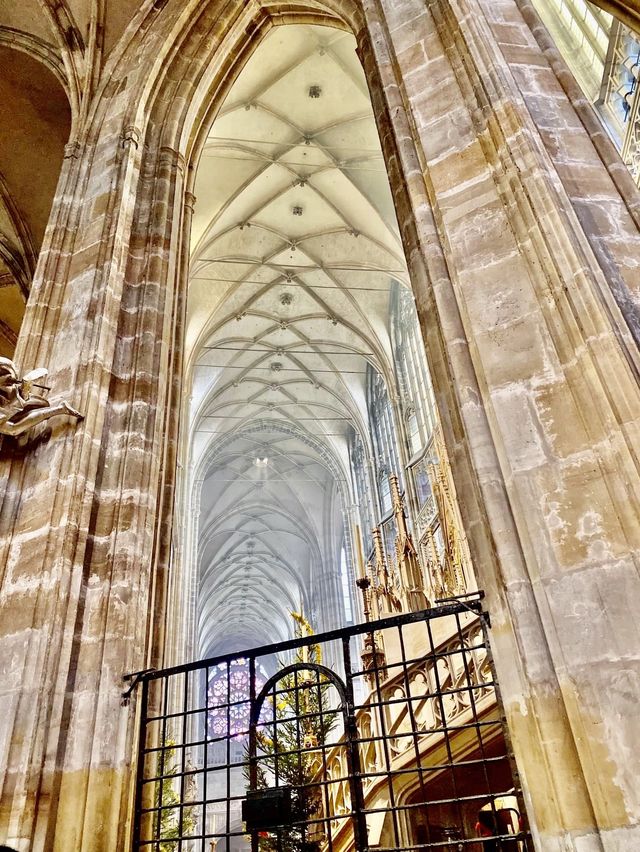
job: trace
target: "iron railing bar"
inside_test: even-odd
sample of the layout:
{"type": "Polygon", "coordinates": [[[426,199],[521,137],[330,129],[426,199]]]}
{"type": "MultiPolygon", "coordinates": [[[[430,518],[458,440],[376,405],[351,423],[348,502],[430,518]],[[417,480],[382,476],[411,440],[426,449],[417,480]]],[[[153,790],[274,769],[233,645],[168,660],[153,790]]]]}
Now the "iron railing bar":
{"type": "MultiPolygon", "coordinates": [[[[372,814],[411,811],[424,808],[424,803],[414,803],[405,805],[399,805],[394,808],[387,807],[363,810],[364,816],[372,814]]],[[[466,796],[459,799],[450,798],[431,800],[428,804],[437,805],[445,805],[459,802],[471,802],[484,800],[486,796],[479,794],[473,796],[466,796]]],[[[325,817],[305,819],[288,821],[285,827],[290,827],[321,824],[327,822],[325,817]]],[[[242,830],[207,834],[208,837],[231,837],[246,836],[251,833],[242,830]]],[[[329,821],[350,820],[357,811],[350,810],[343,813],[332,815],[329,821]]],[[[200,837],[192,834],[181,837],[163,841],[167,843],[181,839],[185,840],[200,837]]],[[[500,835],[505,838],[514,839],[516,834],[500,835]]],[[[530,837],[528,832],[520,832],[520,836],[530,837]]],[[[410,848],[418,847],[426,845],[415,843],[410,848]]],[[[476,837],[473,842],[481,842],[482,838],[476,837]]],[[[274,826],[274,831],[285,826],[274,826]]],[[[434,841],[425,846],[430,849],[434,841]]],[[[499,839],[497,834],[489,839],[499,839]]],[[[165,810],[168,806],[164,806],[161,810],[165,810]]],[[[179,807],[174,804],[174,808],[179,807]]]]}
{"type": "MultiPolygon", "coordinates": [[[[249,697],[250,701],[249,708],[248,755],[248,789],[252,791],[257,789],[258,782],[257,777],[256,752],[257,748],[256,735],[256,725],[253,720],[252,708],[254,708],[257,696],[256,693],[256,658],[250,655],[249,660],[249,697]]],[[[259,840],[257,832],[251,832],[251,846],[252,852],[259,852],[259,840]]],[[[230,844],[227,841],[227,850],[230,844]]]]}
{"type": "MultiPolygon", "coordinates": [[[[157,716],[147,716],[147,722],[160,721],[164,719],[181,718],[185,715],[193,715],[242,706],[250,703],[247,698],[233,702],[198,707],[185,711],[177,711],[157,716]]],[[[403,677],[400,676],[383,681],[384,689],[390,688],[403,677]]],[[[475,684],[472,688],[489,688],[495,686],[494,680],[475,684]]],[[[470,646],[464,649],[468,652],[485,649],[485,644],[470,646]]],[[[410,661],[412,665],[434,661],[424,657],[410,661]]],[[[413,697],[417,699],[436,697],[437,693],[424,693],[413,697]]],[[[436,656],[440,658],[450,657],[460,653],[460,649],[436,656]]],[[[373,702],[355,705],[355,709],[361,709],[373,706],[373,702]]],[[[366,670],[354,671],[354,676],[364,676],[368,674],[366,670]]],[[[275,695],[281,695],[291,691],[287,689],[275,690],[275,695]]],[[[467,687],[442,692],[446,694],[466,690],[467,687]]],[[[393,668],[397,664],[385,664],[385,670],[393,668]]],[[[224,737],[209,740],[211,742],[223,741],[224,737]]],[[[271,721],[259,723],[265,725],[271,724],[271,721]]],[[[330,685],[330,681],[326,680],[327,685],[330,685]]],[[[401,662],[397,666],[402,667],[401,662]]]]}
{"type": "MultiPolygon", "coordinates": [[[[432,664],[438,659],[454,656],[460,653],[460,648],[456,648],[428,654],[422,657],[417,657],[406,661],[407,667],[420,666],[431,663],[432,664]]],[[[250,703],[249,699],[240,699],[240,700],[227,703],[217,703],[213,705],[200,706],[186,711],[188,715],[192,715],[241,706],[250,703]]],[[[402,670],[398,675],[387,679],[383,682],[386,688],[392,686],[394,682],[402,679],[402,670]]],[[[487,648],[487,644],[483,642],[477,645],[465,646],[465,651],[470,652],[487,648]]],[[[385,664],[386,671],[396,668],[403,669],[402,662],[385,664]]],[[[182,710],[166,714],[166,718],[183,717],[182,710]]],[[[369,673],[364,670],[354,670],[353,677],[365,676],[369,673]]],[[[164,715],[147,717],[147,722],[164,720],[164,715]]],[[[284,689],[275,691],[274,695],[281,695],[291,690],[284,689]]],[[[486,681],[483,686],[490,687],[495,685],[493,681],[486,681]]],[[[150,675],[163,674],[155,670],[149,670],[150,675]]],[[[356,709],[372,705],[364,704],[356,706],[356,709]]],[[[436,697],[434,693],[421,697],[436,697]]],[[[202,668],[210,668],[206,664],[202,663],[202,668]]],[[[181,670],[175,674],[182,674],[181,670]]],[[[141,683],[144,678],[140,676],[141,683]]],[[[445,641],[450,643],[450,638],[445,641]]]]}
{"type": "Polygon", "coordinates": [[[242,659],[267,657],[298,648],[339,640],[344,636],[360,635],[392,628],[400,624],[416,623],[434,618],[440,618],[460,612],[469,612],[468,606],[479,615],[482,613],[481,597],[464,605],[454,603],[426,609],[420,611],[400,614],[376,621],[337,629],[320,634],[288,640],[243,651],[239,651],[158,670],[140,673],[140,680],[156,680],[206,667],[212,667],[242,659]]]}
{"type": "Polygon", "coordinates": [[[231,743],[232,739],[231,722],[231,663],[228,662],[226,668],[227,684],[226,705],[226,730],[227,734],[226,749],[226,791],[227,797],[225,813],[226,821],[226,832],[229,833],[231,825],[231,805],[230,801],[231,791],[231,769],[230,765],[231,757],[231,743]]]}
{"type": "MultiPolygon", "coordinates": [[[[495,686],[494,681],[484,681],[467,686],[444,689],[441,693],[432,692],[412,694],[410,701],[421,701],[432,698],[436,698],[440,695],[454,695],[461,692],[467,692],[470,688],[474,690],[489,690],[495,686]]],[[[405,697],[396,699],[390,698],[377,702],[373,700],[363,704],[355,705],[354,710],[368,709],[377,706],[378,702],[385,706],[396,703],[406,703],[405,697]]],[[[317,717],[319,714],[314,712],[298,716],[275,718],[276,724],[284,724],[287,720],[317,717]]],[[[190,715],[217,710],[228,705],[218,705],[207,708],[199,708],[195,710],[187,711],[186,715],[190,715]]],[[[273,718],[256,723],[262,727],[268,727],[274,723],[273,718]]],[[[183,713],[179,711],[167,714],[166,718],[182,718],[183,713]]],[[[164,716],[148,717],[148,722],[159,721],[165,718],[164,716]]],[[[385,681],[383,688],[384,692],[393,685],[393,681],[385,681]]],[[[209,739],[210,743],[225,741],[225,737],[209,739]]],[[[238,706],[250,703],[246,701],[240,701],[230,705],[230,707],[238,706]]],[[[278,695],[287,694],[291,690],[279,690],[274,694],[278,695]]],[[[247,734],[249,729],[237,732],[239,734],[247,734]]]]}
{"type": "MultiPolygon", "coordinates": [[[[385,765],[388,778],[387,788],[390,802],[392,807],[392,821],[393,825],[395,842],[399,845],[399,824],[397,818],[395,792],[392,782],[391,770],[392,760],[390,754],[388,738],[386,729],[384,708],[381,702],[378,708],[378,720],[380,727],[385,765]]],[[[373,680],[375,683],[375,694],[382,697],[380,675],[379,656],[377,652],[376,637],[376,633],[372,629],[369,633],[369,639],[372,650],[373,667],[369,674],[373,673],[373,680]]],[[[383,667],[384,672],[387,667],[383,667]]],[[[375,714],[371,714],[373,719],[375,714]]]]}
{"type": "MultiPolygon", "coordinates": [[[[406,660],[406,651],[402,627],[400,625],[398,632],[400,647],[400,653],[404,664],[402,673],[404,682],[406,703],[411,725],[411,731],[421,793],[424,802],[427,800],[426,786],[422,764],[420,748],[420,733],[416,721],[413,706],[413,699],[406,660]]],[[[431,840],[431,826],[427,813],[426,824],[427,841],[431,840]]]]}
{"type": "MultiPolygon", "coordinates": [[[[495,685],[494,689],[496,706],[499,713],[505,752],[510,764],[513,783],[518,809],[521,829],[531,839],[530,829],[519,772],[515,759],[511,739],[511,735],[505,713],[500,686],[498,682],[493,656],[488,634],[490,623],[488,616],[481,619],[480,623],[486,645],[487,659],[495,685]]],[[[525,842],[525,852],[529,848],[529,844],[525,842]]]]}
{"type": "Polygon", "coordinates": [[[187,718],[186,711],[188,707],[188,691],[189,673],[185,672],[184,675],[183,709],[182,738],[183,747],[181,753],[181,766],[180,791],[180,805],[178,825],[179,836],[183,834],[185,789],[185,759],[186,753],[184,747],[184,743],[187,737],[187,718]]]}
{"type": "MultiPolygon", "coordinates": [[[[442,682],[437,664],[433,666],[433,675],[438,693],[437,703],[440,707],[441,721],[445,729],[443,738],[448,760],[453,765],[454,760],[451,742],[450,727],[448,724],[447,715],[442,694],[442,682]]],[[[458,790],[458,786],[455,768],[452,767],[450,774],[451,782],[454,795],[457,814],[458,825],[464,825],[464,820],[458,790]]],[[[425,624],[429,640],[430,647],[434,649],[434,643],[431,623],[428,619],[425,624]]],[[[449,674],[453,683],[454,671],[450,669],[449,674]]],[[[458,637],[463,640],[462,636],[458,637]]]]}
{"type": "Polygon", "coordinates": [[[490,837],[458,838],[432,842],[428,844],[424,844],[413,843],[409,846],[399,847],[376,847],[376,852],[413,852],[413,850],[448,847],[450,849],[457,845],[467,846],[480,844],[487,841],[500,840],[508,841],[512,845],[515,852],[515,844],[520,841],[527,841],[531,837],[525,832],[521,832],[517,834],[511,834],[495,835],[490,837]]]}
{"type": "MultiPolygon", "coordinates": [[[[490,719],[481,721],[465,723],[436,728],[430,728],[419,733],[421,738],[433,734],[440,734],[452,731],[462,731],[479,726],[484,727],[494,727],[501,731],[501,719],[490,719]]],[[[390,733],[385,737],[381,735],[368,737],[359,737],[356,741],[360,744],[380,742],[385,739],[404,739],[413,736],[413,732],[407,731],[394,733],[390,733]]],[[[229,762],[229,768],[240,768],[248,765],[248,760],[229,762]]],[[[186,748],[203,744],[204,741],[194,741],[183,746],[175,745],[172,749],[186,748]]],[[[208,771],[219,772],[226,768],[227,764],[220,764],[211,766],[208,771]]],[[[256,756],[257,761],[273,760],[273,755],[267,753],[256,756]]],[[[340,740],[326,747],[330,750],[344,746],[344,741],[340,740]]],[[[144,751],[145,755],[160,751],[162,747],[158,746],[144,751]]],[[[297,754],[297,750],[279,752],[280,756],[286,756],[297,754]]],[[[180,778],[180,772],[160,777],[168,778],[180,778]]],[[[301,749],[302,752],[317,750],[310,747],[301,749]]],[[[152,778],[144,778],[144,783],[150,782],[152,778]]],[[[460,761],[455,765],[463,765],[460,761]]],[[[203,770],[196,770],[193,774],[203,770]]],[[[388,706],[384,704],[380,706],[388,706]]]]}
{"type": "Polygon", "coordinates": [[[345,678],[345,708],[346,712],[344,738],[346,742],[346,761],[349,778],[349,792],[352,814],[352,827],[355,852],[363,852],[369,846],[368,835],[368,830],[364,813],[364,797],[361,776],[362,770],[359,746],[357,739],[358,730],[357,726],[353,684],[351,653],[351,636],[343,636],[341,641],[342,647],[342,659],[345,678]]]}
{"type": "MultiPolygon", "coordinates": [[[[487,796],[490,796],[491,811],[495,825],[497,825],[497,811],[494,798],[491,794],[492,788],[485,760],[486,756],[485,747],[485,743],[481,726],[478,724],[479,720],[479,716],[477,710],[475,697],[472,689],[469,689],[469,699],[474,721],[475,732],[480,751],[481,759],[483,760],[482,769],[487,791],[487,796]]],[[[467,653],[464,647],[464,643],[461,643],[460,653],[467,683],[471,683],[472,679],[467,658],[467,653]]],[[[456,613],[455,618],[459,634],[461,633],[460,616],[456,613]]],[[[477,670],[478,668],[478,663],[475,657],[472,657],[477,670]]],[[[480,677],[478,669],[475,676],[480,677]]]]}
{"type": "MultiPolygon", "coordinates": [[[[295,740],[297,759],[297,770],[299,779],[302,775],[303,759],[301,754],[302,742],[301,738],[300,707],[299,670],[293,670],[293,675],[294,687],[293,694],[295,705],[295,740]]],[[[301,848],[305,848],[306,842],[306,829],[307,821],[302,819],[301,832],[301,838],[300,840],[301,848]]],[[[315,673],[317,678],[317,671],[315,673]]]]}
{"type": "MultiPolygon", "coordinates": [[[[424,809],[425,802],[419,802],[397,805],[394,809],[390,806],[374,808],[364,808],[363,814],[387,813],[393,811],[410,811],[424,809]]],[[[428,805],[444,805],[454,803],[458,801],[465,802],[486,801],[487,796],[484,792],[457,798],[453,797],[429,800],[428,805]]],[[[155,808],[143,809],[142,813],[154,813],[179,808],[177,803],[155,808]]],[[[293,821],[287,824],[296,825],[302,823],[326,823],[326,817],[293,821]]],[[[351,809],[342,814],[331,815],[330,820],[347,819],[353,816],[355,811],[351,809]]],[[[511,787],[508,792],[497,793],[491,794],[496,798],[504,797],[508,795],[515,795],[516,789],[511,787]]],[[[197,805],[217,803],[226,801],[226,798],[216,800],[209,800],[205,803],[201,801],[196,801],[192,804],[197,805]]],[[[245,835],[251,832],[241,831],[237,835],[245,835]]],[[[222,832],[219,836],[228,836],[229,832],[222,832]]],[[[328,785],[334,783],[333,781],[323,782],[328,785]]],[[[237,800],[244,797],[233,797],[237,800]]]]}
{"type": "MultiPolygon", "coordinates": [[[[175,718],[181,719],[185,715],[195,715],[199,713],[205,713],[250,704],[247,699],[229,704],[214,705],[207,707],[201,707],[184,712],[178,711],[164,715],[147,717],[147,723],[175,718]]],[[[484,681],[478,684],[474,684],[470,687],[475,690],[495,688],[495,681],[484,681]]],[[[431,692],[411,696],[411,700],[415,701],[438,697],[438,692],[431,692]]],[[[468,691],[468,686],[447,690],[443,690],[442,695],[447,695],[468,691]]],[[[366,709],[376,706],[376,701],[368,701],[367,703],[356,705],[355,710],[366,709]]],[[[405,703],[405,698],[400,699],[389,699],[382,702],[385,706],[390,703],[405,703]]],[[[383,682],[383,692],[393,686],[395,681],[391,679],[383,682]]],[[[272,720],[258,722],[259,726],[265,726],[272,725],[272,720]]],[[[225,736],[208,740],[212,743],[224,741],[225,736]]],[[[466,649],[470,651],[478,650],[486,647],[482,645],[466,649]]],[[[284,694],[290,690],[276,690],[275,695],[284,694]]],[[[363,676],[368,673],[363,671],[354,673],[358,676],[363,676]]],[[[461,653],[457,651],[445,656],[451,656],[455,653],[461,653]]],[[[279,724],[287,719],[277,720],[279,724]]],[[[384,667],[389,670],[390,665],[384,667]]]]}
{"type": "MultiPolygon", "coordinates": [[[[401,811],[408,811],[424,809],[425,805],[439,805],[450,804],[458,802],[465,802],[486,801],[487,797],[485,793],[479,793],[456,797],[448,797],[437,799],[431,799],[426,803],[422,802],[405,804],[396,806],[394,810],[401,811]]],[[[393,809],[390,807],[370,808],[365,809],[365,814],[381,813],[385,813],[393,809]]],[[[499,798],[507,793],[503,793],[501,794],[492,794],[499,798]]]]}
{"type": "Polygon", "coordinates": [[[143,684],[143,688],[140,705],[140,725],[138,733],[137,763],[136,770],[137,775],[136,779],[135,802],[133,832],[133,848],[137,849],[141,838],[142,822],[141,817],[143,810],[143,785],[145,762],[145,747],[147,735],[147,727],[144,723],[148,704],[149,692],[149,684],[146,680],[143,684]]]}
{"type": "MultiPolygon", "coordinates": [[[[218,840],[222,839],[238,837],[246,837],[252,832],[237,830],[223,833],[207,833],[191,834],[180,837],[173,837],[167,840],[160,842],[168,844],[175,844],[192,840],[199,840],[204,838],[205,840],[214,839],[218,840]]],[[[352,815],[349,811],[349,813],[337,815],[331,818],[336,821],[343,821],[351,819],[352,815]]],[[[157,842],[154,840],[142,841],[141,845],[148,845],[157,842]]],[[[316,820],[317,823],[322,820],[316,820]]],[[[277,830],[274,828],[273,833],[277,830]]]]}
{"type": "MultiPolygon", "coordinates": [[[[209,719],[207,714],[205,714],[204,721],[204,740],[202,741],[203,749],[203,759],[202,763],[203,767],[203,801],[201,818],[202,822],[202,833],[206,832],[207,824],[207,805],[208,765],[208,759],[209,745],[208,741],[209,731],[209,719]]],[[[211,676],[209,667],[205,667],[205,679],[204,683],[205,695],[205,700],[208,700],[208,693],[211,676]]],[[[206,852],[205,845],[205,839],[203,835],[200,852],[206,852]]]]}
{"type": "MultiPolygon", "coordinates": [[[[310,789],[348,782],[352,777],[347,774],[324,781],[315,781],[299,786],[310,789]]],[[[422,773],[436,773],[452,767],[449,763],[439,763],[422,767],[422,773]]],[[[386,777],[389,773],[385,770],[360,772],[361,779],[372,779],[386,777]]],[[[227,802],[227,796],[216,798],[195,800],[189,805],[217,804],[227,802]]],[[[467,768],[480,765],[483,761],[479,759],[456,761],[455,768],[467,768]]],[[[392,776],[418,774],[419,770],[415,768],[401,768],[392,770],[392,776]]],[[[498,763],[508,760],[508,755],[504,754],[484,759],[486,763],[498,763]]],[[[165,778],[178,778],[178,774],[173,776],[160,776],[145,778],[142,783],[145,784],[154,783],[165,778]]],[[[230,796],[230,801],[241,801],[245,800],[245,794],[239,794],[230,796]]],[[[185,775],[206,774],[212,770],[199,769],[194,772],[185,773],[185,775]]],[[[151,812],[159,809],[154,807],[152,808],[142,808],[141,812],[151,812]]],[[[177,807],[174,805],[162,806],[167,809],[177,807]]],[[[231,764],[235,769],[242,764],[231,764]]],[[[486,794],[482,796],[487,799],[486,794]]]]}
{"type": "MultiPolygon", "coordinates": [[[[161,759],[163,772],[159,783],[158,798],[160,807],[162,807],[163,801],[163,782],[165,775],[165,769],[167,757],[166,745],[167,735],[167,715],[169,688],[169,679],[163,681],[162,705],[164,708],[164,716],[162,720],[162,755],[161,759]]],[[[156,843],[156,847],[159,851],[161,838],[161,821],[158,816],[153,833],[155,836],[153,838],[156,843]]]]}
{"type": "MultiPolygon", "coordinates": [[[[320,751],[320,757],[322,764],[322,775],[325,780],[327,776],[326,745],[323,739],[324,725],[323,699],[322,696],[322,683],[316,671],[316,677],[313,683],[314,690],[319,711],[320,727],[320,739],[314,751],[320,751]]],[[[328,817],[329,807],[328,789],[327,785],[321,783],[321,805],[323,808],[324,815],[322,819],[323,830],[326,836],[328,848],[328,852],[333,852],[333,842],[331,830],[331,824],[328,817]]]]}

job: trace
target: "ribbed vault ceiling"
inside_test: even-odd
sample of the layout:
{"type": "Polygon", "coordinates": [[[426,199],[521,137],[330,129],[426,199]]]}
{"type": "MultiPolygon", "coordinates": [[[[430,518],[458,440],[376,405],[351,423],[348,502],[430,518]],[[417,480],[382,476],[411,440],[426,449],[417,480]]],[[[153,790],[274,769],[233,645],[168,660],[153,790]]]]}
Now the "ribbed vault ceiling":
{"type": "MultiPolygon", "coordinates": [[[[136,32],[146,29],[154,20],[161,28],[171,15],[185,14],[185,0],[23,0],[0,0],[0,71],[2,116],[0,138],[0,354],[13,354],[62,160],[62,149],[71,129],[74,140],[82,138],[87,117],[93,114],[92,99],[108,79],[125,79],[128,70],[111,67],[136,32]]],[[[337,163],[350,160],[350,153],[339,146],[343,115],[334,129],[307,105],[292,118],[282,100],[282,93],[289,82],[282,62],[256,73],[245,74],[233,98],[237,101],[257,99],[255,114],[244,116],[243,132],[253,141],[256,122],[264,122],[270,109],[274,138],[265,127],[259,154],[269,154],[269,143],[291,145],[298,129],[313,134],[321,129],[322,145],[314,165],[327,165],[326,154],[335,155],[337,163]],[[281,118],[290,119],[289,136],[282,134],[281,118]]],[[[333,69],[325,68],[336,80],[344,69],[349,79],[344,95],[357,112],[361,106],[349,97],[354,86],[366,95],[362,75],[355,69],[351,46],[329,45],[338,64],[333,69]]],[[[312,0],[300,4],[258,0],[251,5],[273,15],[275,20],[295,14],[296,9],[326,15],[335,4],[312,0]]],[[[629,27],[640,27],[640,0],[598,0],[596,4],[620,17],[629,27]]],[[[215,177],[225,198],[233,197],[243,176],[237,171],[215,177]]],[[[377,196],[374,186],[367,184],[366,194],[389,225],[388,195],[384,187],[377,196]]],[[[363,190],[363,170],[347,166],[339,172],[363,190]]],[[[200,237],[211,220],[212,211],[201,207],[197,232],[200,237]]],[[[329,173],[314,177],[317,190],[332,180],[329,173]]],[[[191,3],[194,23],[205,4],[191,3]]],[[[311,65],[305,60],[298,70],[301,80],[311,65]]],[[[232,104],[225,119],[235,125],[232,104]]],[[[244,155],[256,153],[256,145],[250,143],[244,155]]],[[[386,240],[371,227],[371,236],[386,240]]],[[[333,181],[333,192],[341,191],[337,182],[333,181]]],[[[248,170],[244,175],[250,180],[255,176],[248,170]]],[[[296,61],[294,50],[286,58],[296,61]]],[[[321,35],[315,40],[332,41],[321,35]]],[[[240,146],[241,133],[234,136],[240,146]]],[[[270,186],[265,176],[264,191],[270,186]]]]}
{"type": "Polygon", "coordinates": [[[200,651],[212,650],[223,634],[230,647],[267,641],[289,632],[287,611],[303,602],[326,628],[342,619],[336,568],[342,536],[342,497],[348,502],[346,434],[351,425],[366,437],[365,376],[368,361],[388,376],[390,363],[389,296],[392,279],[407,280],[389,187],[364,76],[350,35],[324,27],[286,26],[272,30],[241,73],[210,132],[198,170],[193,231],[188,338],[193,350],[193,460],[203,479],[200,522],[200,651]]]}

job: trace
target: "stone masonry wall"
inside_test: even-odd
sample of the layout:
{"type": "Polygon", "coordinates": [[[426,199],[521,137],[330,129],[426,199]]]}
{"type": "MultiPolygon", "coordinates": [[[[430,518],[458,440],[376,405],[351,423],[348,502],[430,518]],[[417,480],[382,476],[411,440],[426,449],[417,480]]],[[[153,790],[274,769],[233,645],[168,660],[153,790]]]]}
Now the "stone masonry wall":
{"type": "MultiPolygon", "coordinates": [[[[488,13],[477,3],[383,3],[385,18],[372,3],[379,27],[372,40],[393,121],[381,132],[403,161],[410,197],[397,203],[406,246],[416,245],[411,270],[443,409],[451,416],[445,424],[457,467],[457,483],[481,585],[488,590],[490,608],[497,616],[494,643],[516,750],[542,848],[628,849],[637,843],[638,802],[632,767],[638,732],[632,707],[638,682],[638,631],[632,615],[638,604],[636,431],[638,411],[637,352],[631,339],[640,244],[632,219],[638,195],[620,196],[602,159],[591,150],[590,173],[583,167],[588,138],[553,74],[549,79],[550,103],[528,96],[525,69],[516,78],[490,28],[517,20],[523,41],[524,22],[516,3],[488,4],[488,13]],[[561,169],[549,155],[547,139],[531,118],[552,120],[554,105],[575,115],[563,140],[566,153],[561,169]],[[598,198],[589,199],[583,176],[601,181],[598,198]],[[589,216],[589,208],[607,208],[610,199],[613,216],[589,216]],[[425,259],[431,286],[422,290],[420,269],[425,259]],[[439,357],[437,339],[443,337],[449,363],[439,357]],[[393,117],[404,109],[408,118],[406,130],[393,117]],[[465,449],[472,456],[469,480],[465,449]],[[458,408],[462,423],[450,414],[458,408]]],[[[527,62],[535,67],[546,62],[529,30],[527,62]]]]}
{"type": "Polygon", "coordinates": [[[633,777],[640,693],[639,634],[637,427],[640,407],[635,343],[640,240],[637,231],[637,200],[615,173],[569,95],[525,0],[350,0],[281,4],[234,0],[172,0],[146,5],[108,62],[67,154],[16,357],[21,367],[48,366],[54,395],[64,395],[86,415],[78,428],[59,420],[28,442],[3,443],[0,461],[2,555],[0,561],[0,778],[0,840],[24,850],[116,850],[129,848],[135,708],[121,707],[122,673],[164,662],[166,647],[177,655],[174,608],[182,600],[180,577],[171,574],[169,548],[178,430],[189,208],[194,166],[207,124],[252,47],[274,22],[332,22],[355,31],[372,93],[469,541],[494,620],[494,650],[518,763],[527,787],[538,849],[621,852],[640,846],[638,786],[633,777]]]}

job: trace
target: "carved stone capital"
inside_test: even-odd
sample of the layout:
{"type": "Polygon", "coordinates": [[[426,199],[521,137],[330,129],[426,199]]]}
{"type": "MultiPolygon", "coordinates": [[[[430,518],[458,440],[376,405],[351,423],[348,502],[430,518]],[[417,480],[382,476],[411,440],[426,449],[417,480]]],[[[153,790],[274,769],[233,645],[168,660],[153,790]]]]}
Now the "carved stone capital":
{"type": "Polygon", "coordinates": [[[123,148],[133,144],[136,149],[139,147],[141,135],[141,130],[133,125],[128,125],[123,128],[120,141],[123,148]]]}
{"type": "Polygon", "coordinates": [[[159,162],[161,166],[173,169],[177,169],[183,174],[186,166],[184,157],[181,152],[169,146],[164,146],[160,149],[159,156],[159,162]]]}
{"type": "Polygon", "coordinates": [[[195,204],[197,200],[196,196],[192,192],[186,191],[184,198],[185,208],[191,213],[193,213],[195,208],[195,204]]]}
{"type": "Polygon", "coordinates": [[[73,140],[64,145],[64,159],[77,159],[80,157],[82,150],[82,144],[77,140],[73,140]]]}

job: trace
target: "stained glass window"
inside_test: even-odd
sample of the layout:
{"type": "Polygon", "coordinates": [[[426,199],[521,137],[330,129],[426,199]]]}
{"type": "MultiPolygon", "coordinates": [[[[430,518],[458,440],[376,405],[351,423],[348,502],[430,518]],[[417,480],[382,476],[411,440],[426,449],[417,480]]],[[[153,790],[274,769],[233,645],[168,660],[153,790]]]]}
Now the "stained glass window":
{"type": "Polygon", "coordinates": [[[422,446],[422,437],[420,433],[420,425],[416,411],[414,408],[409,408],[406,415],[406,428],[410,451],[412,455],[418,452],[422,446]]]}
{"type": "Polygon", "coordinates": [[[427,469],[427,464],[423,461],[413,467],[414,478],[416,489],[416,493],[418,500],[418,506],[420,510],[432,497],[432,488],[427,469]]]}
{"type": "Polygon", "coordinates": [[[435,405],[431,383],[427,367],[423,341],[412,292],[395,281],[392,290],[392,331],[398,383],[403,401],[406,428],[410,454],[414,455],[427,444],[432,434],[435,423],[435,405]]]}
{"type": "MultiPolygon", "coordinates": [[[[238,739],[248,735],[250,716],[250,672],[247,659],[239,658],[227,664],[220,664],[214,668],[209,679],[207,694],[207,709],[208,737],[214,739],[230,737],[238,739]]],[[[255,679],[255,690],[257,695],[266,683],[265,674],[256,672],[255,679]]]]}
{"type": "Polygon", "coordinates": [[[384,516],[391,511],[392,506],[392,502],[389,478],[389,473],[385,467],[380,471],[379,478],[379,490],[382,512],[384,516]]]}
{"type": "Polygon", "coordinates": [[[343,544],[341,549],[340,566],[340,572],[343,597],[345,619],[347,624],[353,624],[353,610],[351,596],[351,590],[353,586],[352,580],[350,576],[346,552],[343,544]]]}
{"type": "Polygon", "coordinates": [[[388,489],[388,473],[394,473],[398,476],[401,488],[403,471],[399,463],[398,450],[394,420],[388,392],[384,378],[369,364],[367,370],[367,403],[370,423],[372,431],[381,506],[383,514],[391,510],[391,498],[388,489]]]}
{"type": "Polygon", "coordinates": [[[534,0],[534,5],[585,95],[594,107],[635,181],[640,185],[640,54],[640,35],[593,3],[582,0],[534,0]]]}
{"type": "Polygon", "coordinates": [[[367,552],[370,548],[370,533],[374,523],[372,513],[371,496],[365,464],[365,450],[361,440],[355,431],[351,429],[349,440],[349,449],[354,489],[358,501],[363,546],[367,552]]]}

